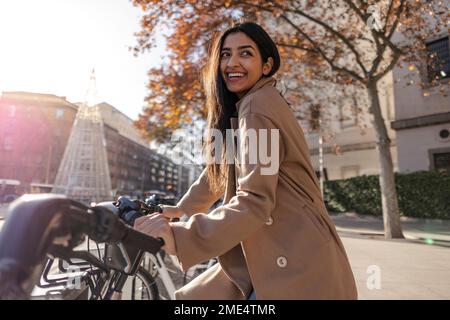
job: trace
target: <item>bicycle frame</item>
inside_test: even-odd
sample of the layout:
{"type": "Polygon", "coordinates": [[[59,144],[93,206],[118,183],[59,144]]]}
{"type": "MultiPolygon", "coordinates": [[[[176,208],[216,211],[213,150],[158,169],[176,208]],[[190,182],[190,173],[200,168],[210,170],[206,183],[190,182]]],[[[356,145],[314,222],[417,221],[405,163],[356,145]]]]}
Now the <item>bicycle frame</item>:
{"type": "MultiPolygon", "coordinates": [[[[120,292],[129,276],[134,276],[137,270],[141,268],[141,278],[145,273],[140,266],[144,252],[152,253],[148,256],[154,265],[170,299],[175,299],[175,286],[163,257],[159,251],[164,244],[163,240],[153,238],[134,230],[122,222],[122,212],[117,212],[113,203],[106,203],[102,206],[88,207],[62,196],[48,195],[27,195],[16,201],[0,234],[0,273],[7,284],[0,283],[0,297],[29,297],[38,282],[41,289],[48,289],[47,294],[59,292],[63,298],[75,299],[88,298],[89,288],[92,294],[90,299],[102,298],[106,288],[106,299],[111,298],[115,292],[120,292]],[[72,251],[83,243],[87,236],[98,243],[105,243],[105,255],[108,248],[117,249],[126,263],[115,268],[113,256],[110,261],[95,256],[89,251],[72,251]],[[74,273],[54,278],[48,276],[54,261],[47,260],[46,255],[60,259],[59,268],[62,273],[71,273],[70,266],[76,269],[79,287],[67,286],[68,281],[74,277],[74,273]],[[67,260],[69,268],[63,267],[62,260],[67,260]],[[14,290],[14,294],[8,294],[10,284],[14,290]],[[75,262],[71,259],[81,259],[83,263],[75,262]],[[28,226],[33,226],[30,233],[28,226]],[[25,274],[20,270],[26,270],[25,274]]],[[[173,261],[174,267],[179,265],[175,257],[169,256],[173,261]]],[[[148,276],[144,279],[152,278],[148,276]]]]}
{"type": "Polygon", "coordinates": [[[175,294],[174,294],[176,289],[172,279],[169,274],[167,267],[164,262],[162,257],[160,253],[159,252],[155,255],[153,255],[149,254],[148,256],[150,260],[151,260],[158,271],[158,273],[160,277],[171,300],[175,300],[175,294]]]}

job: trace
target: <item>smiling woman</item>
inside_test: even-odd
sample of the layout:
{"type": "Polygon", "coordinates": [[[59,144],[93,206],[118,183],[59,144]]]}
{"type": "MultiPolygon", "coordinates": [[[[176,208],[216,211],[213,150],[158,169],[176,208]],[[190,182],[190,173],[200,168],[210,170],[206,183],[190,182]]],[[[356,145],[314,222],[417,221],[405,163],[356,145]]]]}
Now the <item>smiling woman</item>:
{"type": "Polygon", "coordinates": [[[145,218],[136,228],[149,235],[165,238],[167,253],[177,255],[183,269],[217,256],[219,263],[210,268],[175,293],[178,299],[353,299],[357,296],[355,281],[345,250],[334,225],[326,210],[317,178],[311,163],[308,146],[299,123],[285,100],[275,87],[276,80],[273,76],[280,66],[280,58],[274,42],[262,27],[254,23],[243,23],[232,27],[219,35],[212,46],[204,77],[208,109],[208,128],[205,147],[208,166],[175,207],[165,208],[162,215],[145,218]],[[270,148],[270,158],[276,159],[272,170],[265,172],[273,161],[267,159],[262,151],[264,145],[270,148]],[[190,217],[187,222],[168,222],[166,218],[180,217],[185,213],[190,217]],[[209,209],[223,195],[223,204],[208,213],[209,209]],[[232,143],[227,144],[229,133],[233,136],[232,143]],[[244,160],[229,163],[228,159],[244,160]]]}

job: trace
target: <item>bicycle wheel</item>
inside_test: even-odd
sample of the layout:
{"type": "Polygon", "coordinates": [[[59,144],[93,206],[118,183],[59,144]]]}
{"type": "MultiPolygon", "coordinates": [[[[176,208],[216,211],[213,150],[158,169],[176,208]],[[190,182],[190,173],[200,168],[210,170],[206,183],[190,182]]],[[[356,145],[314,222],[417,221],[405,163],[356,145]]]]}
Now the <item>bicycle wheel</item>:
{"type": "Polygon", "coordinates": [[[159,291],[155,280],[149,272],[143,268],[139,267],[135,275],[127,280],[124,287],[122,291],[122,300],[159,300],[159,291]]]}

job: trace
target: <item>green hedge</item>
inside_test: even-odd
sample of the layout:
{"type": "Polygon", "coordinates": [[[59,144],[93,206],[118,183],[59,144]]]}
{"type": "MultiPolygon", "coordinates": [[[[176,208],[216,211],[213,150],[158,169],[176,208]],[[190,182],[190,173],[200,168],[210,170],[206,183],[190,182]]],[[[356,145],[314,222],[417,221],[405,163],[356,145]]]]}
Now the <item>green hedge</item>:
{"type": "MultiPolygon", "coordinates": [[[[438,171],[424,171],[405,174],[396,173],[395,176],[400,211],[401,215],[412,217],[442,219],[450,219],[450,176],[449,171],[443,170],[438,171]]],[[[343,212],[353,211],[362,214],[366,214],[378,216],[382,216],[381,199],[378,174],[370,176],[362,176],[343,180],[327,181],[324,184],[324,197],[330,211],[343,212]]]]}

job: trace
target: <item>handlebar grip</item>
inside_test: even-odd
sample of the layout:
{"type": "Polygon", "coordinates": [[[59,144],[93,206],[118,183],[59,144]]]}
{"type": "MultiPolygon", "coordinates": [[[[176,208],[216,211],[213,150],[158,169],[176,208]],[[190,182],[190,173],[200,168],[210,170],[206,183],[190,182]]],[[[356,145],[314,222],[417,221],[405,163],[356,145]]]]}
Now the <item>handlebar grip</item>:
{"type": "Polygon", "coordinates": [[[134,247],[138,247],[145,251],[150,252],[148,253],[155,254],[162,249],[165,243],[162,238],[155,238],[147,235],[143,233],[130,228],[129,228],[126,236],[122,239],[122,243],[126,244],[128,243],[134,247]]]}

